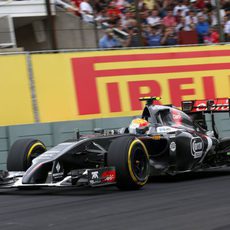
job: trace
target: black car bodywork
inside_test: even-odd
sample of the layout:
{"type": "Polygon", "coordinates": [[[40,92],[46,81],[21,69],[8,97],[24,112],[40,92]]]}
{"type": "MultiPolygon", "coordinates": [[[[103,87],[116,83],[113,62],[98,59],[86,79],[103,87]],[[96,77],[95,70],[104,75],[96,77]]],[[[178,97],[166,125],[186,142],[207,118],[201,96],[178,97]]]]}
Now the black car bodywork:
{"type": "Polygon", "coordinates": [[[193,101],[186,101],[182,102],[182,111],[172,106],[158,105],[154,105],[154,101],[158,99],[157,97],[140,98],[140,100],[147,101],[141,117],[150,123],[147,129],[137,129],[135,134],[129,132],[128,127],[114,130],[97,130],[95,134],[82,136],[77,132],[76,139],[66,141],[48,150],[46,148],[42,142],[34,139],[20,139],[14,143],[9,152],[7,163],[7,167],[8,171],[1,171],[0,176],[0,188],[4,188],[15,187],[19,188],[28,187],[40,187],[51,186],[55,187],[72,186],[101,186],[115,184],[121,189],[137,189],[142,187],[147,181],[149,176],[164,174],[169,174],[174,175],[180,173],[226,166],[230,166],[230,138],[226,138],[220,139],[216,128],[214,116],[215,112],[229,112],[230,99],[226,99],[193,101]],[[212,118],[212,131],[208,131],[204,113],[210,113],[212,118]]]}
{"type": "MultiPolygon", "coordinates": [[[[230,164],[230,159],[228,154],[230,151],[230,137],[223,138],[219,138],[218,132],[215,122],[214,113],[221,112],[225,112],[229,113],[229,99],[204,100],[182,101],[182,111],[172,106],[152,105],[151,98],[144,109],[142,116],[145,119],[150,121],[152,125],[147,133],[151,136],[151,134],[159,134],[160,136],[158,141],[150,142],[151,147],[147,147],[150,153],[150,163],[152,170],[153,168],[152,174],[159,173],[175,174],[190,171],[215,167],[226,166],[230,164]],[[210,113],[212,119],[211,120],[212,131],[208,131],[205,114],[210,113]]],[[[147,145],[148,141],[142,141],[147,145]]]]}

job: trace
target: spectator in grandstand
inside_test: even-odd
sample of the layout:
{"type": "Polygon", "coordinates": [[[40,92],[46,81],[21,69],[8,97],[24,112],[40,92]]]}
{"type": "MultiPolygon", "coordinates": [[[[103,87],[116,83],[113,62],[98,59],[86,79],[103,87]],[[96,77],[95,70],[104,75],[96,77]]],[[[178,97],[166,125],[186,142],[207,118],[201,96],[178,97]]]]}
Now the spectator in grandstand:
{"type": "Polygon", "coordinates": [[[146,9],[140,12],[140,23],[144,25],[145,25],[149,24],[147,23],[147,19],[149,15],[149,10],[146,10],[146,9]]]}
{"type": "MultiPolygon", "coordinates": [[[[148,5],[144,2],[144,0],[142,0],[143,1],[143,3],[140,5],[140,3],[139,3],[139,11],[140,13],[145,11],[149,11],[148,5]]],[[[141,1],[140,2],[141,2],[141,1]]]]}
{"type": "Polygon", "coordinates": [[[187,26],[191,26],[191,28],[194,28],[198,21],[197,17],[195,13],[195,11],[191,10],[189,10],[186,17],[185,18],[185,22],[187,26]]]}
{"type": "Polygon", "coordinates": [[[220,41],[220,35],[219,35],[217,26],[213,26],[213,28],[212,26],[210,30],[211,42],[214,43],[219,43],[220,41]]]}
{"type": "Polygon", "coordinates": [[[224,30],[225,40],[226,42],[230,42],[230,16],[226,15],[224,18],[224,30]]]}
{"type": "Polygon", "coordinates": [[[180,10],[178,10],[176,15],[175,16],[176,24],[178,24],[183,16],[182,15],[182,11],[180,10]]]}
{"type": "Polygon", "coordinates": [[[145,2],[147,6],[150,11],[154,8],[155,4],[155,0],[145,0],[145,2]]]}
{"type": "Polygon", "coordinates": [[[196,14],[204,7],[204,6],[200,8],[199,6],[199,2],[198,4],[197,0],[190,0],[190,3],[188,7],[189,11],[193,11],[195,15],[196,14]]]}
{"type": "Polygon", "coordinates": [[[120,19],[121,18],[121,14],[122,14],[120,10],[120,9],[117,8],[116,3],[117,2],[113,1],[111,2],[110,2],[108,7],[106,9],[106,14],[108,17],[107,23],[110,25],[112,25],[114,27],[120,19]]]}
{"type": "Polygon", "coordinates": [[[229,8],[224,8],[224,15],[228,17],[230,16],[230,5],[229,8]]]}
{"type": "Polygon", "coordinates": [[[98,13],[102,11],[104,11],[107,6],[107,1],[105,0],[95,0],[94,6],[95,6],[96,13],[98,13]]]}
{"type": "Polygon", "coordinates": [[[133,12],[129,12],[129,10],[126,14],[121,17],[121,21],[123,26],[126,28],[132,28],[137,26],[137,19],[136,21],[135,16],[133,12]]]}
{"type": "Polygon", "coordinates": [[[230,1],[228,0],[221,0],[221,2],[223,9],[230,8],[230,1]]]}
{"type": "Polygon", "coordinates": [[[177,3],[178,4],[174,7],[173,14],[175,16],[176,16],[179,10],[181,12],[181,16],[184,16],[182,17],[186,16],[188,9],[188,7],[184,4],[184,0],[178,0],[177,3]]]}
{"type": "Polygon", "coordinates": [[[200,15],[198,18],[198,22],[196,26],[196,30],[198,34],[198,39],[199,43],[204,43],[204,36],[208,34],[209,33],[209,29],[210,27],[208,23],[205,19],[203,15],[200,15]]]}
{"type": "MultiPolygon", "coordinates": [[[[124,44],[129,47],[133,46],[138,47],[144,44],[154,46],[159,43],[159,37],[161,37],[161,44],[163,45],[178,44],[177,33],[182,31],[183,35],[185,31],[197,31],[199,38],[199,43],[204,42],[204,36],[206,36],[206,42],[212,34],[217,35],[209,32],[211,26],[216,26],[218,23],[215,6],[215,0],[139,0],[138,3],[142,29],[148,28],[148,25],[153,26],[160,24],[165,27],[165,31],[162,36],[155,28],[149,30],[145,35],[145,40],[137,38],[141,35],[136,31],[139,27],[135,12],[135,0],[96,0],[94,1],[96,13],[95,11],[98,28],[117,28],[118,30],[129,34],[128,38],[124,44]],[[102,24],[106,27],[100,25],[102,24]]],[[[223,19],[224,15],[230,15],[230,0],[220,0],[220,4],[222,5],[222,23],[226,36],[226,41],[229,40],[229,20],[223,19]]],[[[92,8],[90,5],[90,0],[71,0],[81,2],[78,8],[82,9],[81,5],[83,4],[89,10],[83,12],[90,15],[90,19],[93,19],[92,8]]],[[[85,20],[83,16],[83,21],[91,21],[89,20],[85,20]]]]}
{"type": "Polygon", "coordinates": [[[122,12],[124,12],[126,7],[128,6],[128,3],[124,0],[116,0],[115,3],[116,8],[117,8],[122,12]]]}
{"type": "Polygon", "coordinates": [[[115,27],[119,21],[120,19],[120,17],[114,14],[110,14],[112,15],[109,15],[107,22],[110,26],[115,27]]]}
{"type": "Polygon", "coordinates": [[[88,22],[93,22],[94,20],[93,13],[93,9],[89,2],[91,0],[83,0],[80,4],[80,12],[82,16],[83,20],[83,21],[88,22]]]}
{"type": "Polygon", "coordinates": [[[99,48],[115,48],[120,47],[122,46],[119,40],[115,37],[112,29],[110,28],[105,30],[105,34],[99,41],[99,48]]]}
{"type": "Polygon", "coordinates": [[[112,15],[119,18],[121,14],[121,11],[117,6],[115,1],[111,1],[109,4],[108,8],[107,9],[107,15],[110,16],[112,15]]]}
{"type": "Polygon", "coordinates": [[[191,0],[191,2],[195,2],[196,7],[201,10],[205,7],[205,0],[191,0]]]}
{"type": "MultiPolygon", "coordinates": [[[[121,20],[120,19],[116,25],[116,27],[113,27],[113,31],[116,37],[120,39],[120,41],[124,41],[125,40],[127,39],[129,35],[127,31],[127,27],[126,29],[122,24],[121,20]]],[[[123,44],[125,42],[122,42],[122,43],[123,44]]]]}
{"type": "Polygon", "coordinates": [[[205,7],[207,10],[207,12],[209,12],[213,10],[214,8],[214,6],[215,2],[211,0],[206,0],[205,3],[204,9],[205,7]]]}
{"type": "Polygon", "coordinates": [[[161,18],[157,15],[159,15],[159,13],[157,9],[153,9],[151,12],[151,13],[147,18],[147,24],[153,26],[161,23],[161,18]]]}
{"type": "Polygon", "coordinates": [[[145,45],[146,44],[145,40],[143,36],[142,35],[140,39],[140,33],[139,35],[138,31],[139,33],[138,28],[134,27],[128,30],[129,35],[125,43],[125,46],[128,47],[140,47],[145,45]]]}
{"type": "Polygon", "coordinates": [[[186,21],[185,17],[181,17],[180,20],[175,28],[176,32],[183,31],[190,31],[195,29],[195,25],[191,23],[192,24],[187,24],[186,21]]]}
{"type": "Polygon", "coordinates": [[[65,2],[61,0],[55,0],[55,4],[60,7],[63,8],[68,12],[74,13],[79,12],[79,8],[70,2],[70,3],[65,2]]]}
{"type": "Polygon", "coordinates": [[[104,10],[99,11],[96,16],[95,18],[96,24],[97,22],[97,27],[98,29],[105,28],[109,27],[108,22],[109,18],[106,13],[106,10],[102,9],[104,10]]]}
{"type": "Polygon", "coordinates": [[[146,35],[147,45],[150,46],[161,46],[161,44],[162,34],[160,33],[159,26],[154,26],[150,27],[149,33],[148,31],[146,35]]]}
{"type": "Polygon", "coordinates": [[[164,45],[176,45],[178,43],[178,39],[177,34],[174,29],[174,27],[170,26],[172,27],[166,27],[165,30],[163,37],[161,41],[161,44],[164,45]]]}
{"type": "Polygon", "coordinates": [[[166,14],[167,9],[171,8],[172,10],[175,6],[175,5],[173,1],[171,0],[162,0],[164,1],[159,0],[158,2],[157,0],[158,6],[160,6],[162,11],[166,11],[161,13],[163,13],[162,17],[163,16],[167,15],[166,14]]]}
{"type": "Polygon", "coordinates": [[[163,19],[163,24],[167,27],[177,26],[176,25],[176,20],[174,16],[173,17],[173,12],[170,8],[168,11],[167,9],[167,14],[163,19]]]}
{"type": "Polygon", "coordinates": [[[212,10],[208,11],[207,16],[208,14],[208,22],[210,25],[211,26],[216,26],[218,23],[217,14],[215,13],[217,13],[215,8],[212,10]]]}
{"type": "Polygon", "coordinates": [[[219,35],[215,27],[210,27],[210,30],[208,34],[204,36],[204,43],[206,44],[210,44],[219,43],[219,35]]]}
{"type": "Polygon", "coordinates": [[[138,6],[140,12],[143,8],[147,7],[144,1],[145,0],[139,0],[138,2],[138,6]]]}
{"type": "Polygon", "coordinates": [[[82,0],[71,0],[71,3],[77,7],[78,9],[80,6],[80,2],[81,4],[82,0]]]}
{"type": "Polygon", "coordinates": [[[81,0],[69,0],[69,1],[73,7],[75,7],[77,10],[74,12],[73,13],[77,16],[81,17],[80,8],[80,3],[83,1],[81,0]]]}

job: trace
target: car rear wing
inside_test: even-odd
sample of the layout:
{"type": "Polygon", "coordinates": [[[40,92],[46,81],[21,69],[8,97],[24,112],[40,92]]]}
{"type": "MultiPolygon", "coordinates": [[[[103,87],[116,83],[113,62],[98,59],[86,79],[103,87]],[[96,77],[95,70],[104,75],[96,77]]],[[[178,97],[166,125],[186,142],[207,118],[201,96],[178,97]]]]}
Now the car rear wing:
{"type": "Polygon", "coordinates": [[[201,112],[205,113],[216,112],[229,112],[230,114],[230,98],[216,98],[218,99],[213,99],[195,100],[190,100],[182,101],[181,105],[182,111],[184,111],[186,113],[197,113],[201,112]]]}
{"type": "Polygon", "coordinates": [[[158,101],[161,100],[161,97],[157,97],[153,96],[155,97],[141,97],[140,96],[139,101],[146,101],[146,105],[150,106],[151,105],[152,105],[154,101],[158,101]]]}
{"type": "Polygon", "coordinates": [[[205,130],[207,130],[207,125],[206,120],[205,113],[210,113],[211,115],[211,122],[215,137],[218,138],[219,136],[214,117],[214,113],[227,112],[228,112],[230,117],[230,98],[218,98],[216,99],[192,100],[182,101],[181,105],[182,111],[183,111],[189,115],[195,123],[205,130]]]}

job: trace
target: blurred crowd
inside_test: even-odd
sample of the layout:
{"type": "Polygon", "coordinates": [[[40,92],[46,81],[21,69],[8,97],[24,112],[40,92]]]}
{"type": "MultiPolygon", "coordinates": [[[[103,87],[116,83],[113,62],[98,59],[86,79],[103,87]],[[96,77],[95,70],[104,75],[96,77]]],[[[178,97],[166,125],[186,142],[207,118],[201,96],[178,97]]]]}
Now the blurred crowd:
{"type": "Polygon", "coordinates": [[[131,0],[72,0],[71,4],[74,5],[75,14],[79,15],[85,21],[91,23],[96,23],[98,29],[105,29],[105,35],[99,39],[99,47],[103,48],[126,47],[155,46],[162,46],[182,44],[200,44],[204,43],[211,44],[220,42],[220,29],[219,25],[221,25],[223,33],[222,42],[230,42],[230,0],[219,0],[220,10],[217,12],[216,0],[137,0],[139,1],[131,0]]]}

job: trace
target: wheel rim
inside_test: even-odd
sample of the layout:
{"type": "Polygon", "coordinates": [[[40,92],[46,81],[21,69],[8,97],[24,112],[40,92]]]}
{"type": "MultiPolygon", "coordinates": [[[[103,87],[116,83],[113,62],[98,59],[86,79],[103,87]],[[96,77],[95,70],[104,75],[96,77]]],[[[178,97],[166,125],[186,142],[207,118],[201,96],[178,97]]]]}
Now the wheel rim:
{"type": "Polygon", "coordinates": [[[30,148],[28,152],[26,161],[27,167],[30,167],[32,164],[33,159],[34,159],[46,151],[46,147],[41,143],[36,143],[34,144],[30,147],[30,148]]]}
{"type": "Polygon", "coordinates": [[[147,150],[144,145],[140,140],[133,140],[135,141],[131,144],[128,156],[129,156],[128,164],[131,177],[132,177],[133,181],[137,183],[137,184],[144,185],[147,181],[149,173],[149,159],[148,155],[147,150]]]}
{"type": "Polygon", "coordinates": [[[138,147],[133,153],[131,161],[133,174],[134,174],[136,178],[140,181],[145,181],[148,175],[148,158],[141,147],[138,147]]]}
{"type": "Polygon", "coordinates": [[[139,148],[135,151],[132,162],[133,167],[133,172],[136,177],[140,180],[145,179],[147,175],[148,171],[148,159],[146,155],[147,154],[144,154],[142,149],[139,148]]]}

